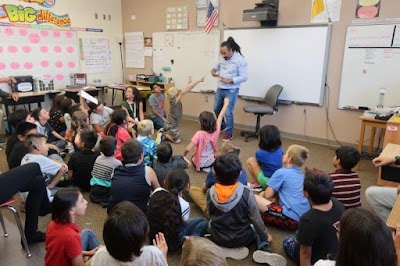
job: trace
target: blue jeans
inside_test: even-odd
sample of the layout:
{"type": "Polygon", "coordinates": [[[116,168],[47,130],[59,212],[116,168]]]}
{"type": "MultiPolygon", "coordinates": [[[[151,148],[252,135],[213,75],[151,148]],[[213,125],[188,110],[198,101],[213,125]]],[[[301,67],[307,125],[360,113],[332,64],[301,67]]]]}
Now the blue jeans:
{"type": "Polygon", "coordinates": [[[198,217],[194,218],[189,218],[187,222],[183,225],[180,226],[178,235],[179,239],[181,239],[186,236],[204,236],[205,233],[208,227],[208,221],[203,217],[198,217]]]}
{"type": "Polygon", "coordinates": [[[154,129],[159,129],[164,127],[164,120],[157,116],[151,116],[150,118],[153,122],[154,126],[154,129]]]}
{"type": "Polygon", "coordinates": [[[266,241],[261,240],[260,236],[255,229],[253,224],[249,225],[251,226],[253,233],[255,237],[257,248],[258,249],[259,249],[265,246],[269,249],[269,243],[266,241]]]}
{"type": "Polygon", "coordinates": [[[222,89],[218,88],[216,94],[215,93],[214,107],[214,111],[217,117],[218,117],[219,114],[223,106],[224,98],[228,98],[229,100],[229,104],[225,114],[226,122],[224,118],[221,125],[221,129],[225,129],[226,134],[231,134],[232,136],[234,125],[234,117],[233,115],[234,107],[236,103],[239,92],[239,88],[231,89],[222,89]]]}
{"type": "Polygon", "coordinates": [[[82,248],[83,251],[89,251],[99,246],[100,244],[99,239],[98,241],[97,237],[93,231],[89,229],[83,229],[80,235],[81,238],[82,248]]]}

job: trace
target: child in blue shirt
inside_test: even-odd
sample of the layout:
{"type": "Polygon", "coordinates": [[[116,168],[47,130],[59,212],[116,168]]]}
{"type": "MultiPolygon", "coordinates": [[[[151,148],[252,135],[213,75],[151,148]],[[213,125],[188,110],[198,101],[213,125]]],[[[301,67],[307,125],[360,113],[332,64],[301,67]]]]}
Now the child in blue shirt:
{"type": "Polygon", "coordinates": [[[282,144],[279,131],[277,127],[273,125],[266,125],[261,128],[259,132],[259,148],[256,152],[254,157],[250,157],[246,162],[248,171],[253,180],[250,186],[253,190],[261,190],[261,187],[264,191],[267,187],[267,184],[270,178],[274,173],[274,172],[282,167],[282,158],[284,153],[281,147],[282,144]]]}
{"type": "Polygon", "coordinates": [[[256,195],[257,204],[264,222],[272,224],[284,230],[297,230],[301,216],[310,209],[310,205],[303,193],[303,189],[304,175],[300,168],[305,162],[308,156],[308,149],[302,146],[296,145],[291,145],[284,155],[282,160],[284,167],[275,172],[267,184],[268,188],[258,196],[256,195]],[[277,194],[279,199],[278,201],[269,200],[277,194]]]}
{"type": "Polygon", "coordinates": [[[152,167],[153,165],[154,160],[157,159],[156,151],[157,149],[157,143],[151,138],[151,134],[152,136],[154,132],[154,125],[152,121],[147,119],[140,121],[138,125],[138,135],[136,139],[141,143],[143,150],[143,161],[146,166],[148,166],[152,167]]]}

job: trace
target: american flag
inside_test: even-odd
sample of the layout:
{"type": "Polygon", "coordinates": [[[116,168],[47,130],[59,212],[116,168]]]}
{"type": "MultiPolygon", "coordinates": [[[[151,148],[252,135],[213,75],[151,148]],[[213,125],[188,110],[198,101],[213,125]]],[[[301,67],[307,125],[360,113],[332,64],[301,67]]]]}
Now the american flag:
{"type": "Polygon", "coordinates": [[[216,10],[211,2],[211,0],[208,7],[207,18],[205,29],[205,32],[208,34],[211,30],[213,27],[215,22],[218,17],[218,11],[216,10]]]}

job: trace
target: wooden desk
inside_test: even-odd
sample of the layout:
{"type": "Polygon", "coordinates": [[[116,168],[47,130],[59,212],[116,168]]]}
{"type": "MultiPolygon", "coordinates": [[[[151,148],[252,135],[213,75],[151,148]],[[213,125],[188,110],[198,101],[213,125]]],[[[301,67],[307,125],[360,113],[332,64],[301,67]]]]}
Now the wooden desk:
{"type": "MultiPolygon", "coordinates": [[[[23,105],[28,104],[28,108],[30,112],[31,110],[31,105],[29,104],[36,103],[38,107],[41,107],[41,103],[45,101],[45,98],[46,92],[22,92],[24,93],[19,93],[19,99],[16,103],[11,97],[5,98],[4,97],[2,102],[5,106],[6,114],[7,118],[10,115],[9,108],[11,106],[23,105]]],[[[12,130],[8,119],[7,121],[9,129],[9,134],[11,134],[11,130],[12,130]]]]}
{"type": "MultiPolygon", "coordinates": [[[[361,120],[361,127],[359,141],[358,146],[358,150],[361,154],[363,147],[365,132],[366,127],[371,127],[371,134],[369,144],[369,148],[368,152],[370,156],[372,153],[375,136],[376,128],[380,128],[385,129],[385,135],[383,143],[383,150],[388,143],[400,143],[400,118],[393,115],[388,121],[378,120],[373,117],[362,116],[358,118],[361,120]]],[[[360,170],[360,165],[359,163],[356,170],[360,170]]]]}
{"type": "Polygon", "coordinates": [[[383,149],[389,143],[400,144],[400,117],[398,117],[395,115],[394,115],[387,121],[385,135],[383,145],[383,149]]]}
{"type": "MultiPolygon", "coordinates": [[[[391,165],[389,166],[385,166],[379,167],[377,183],[378,185],[387,186],[391,186],[396,187],[399,185],[400,181],[400,166],[395,165],[391,165]]],[[[389,157],[394,157],[398,155],[400,155],[400,145],[391,143],[388,143],[385,147],[380,155],[380,156],[389,157]]]]}

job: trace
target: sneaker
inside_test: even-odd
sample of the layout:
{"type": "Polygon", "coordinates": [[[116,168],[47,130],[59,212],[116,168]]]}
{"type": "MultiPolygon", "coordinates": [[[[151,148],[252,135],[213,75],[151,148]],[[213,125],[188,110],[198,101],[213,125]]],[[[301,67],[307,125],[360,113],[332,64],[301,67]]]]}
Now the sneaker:
{"type": "Polygon", "coordinates": [[[7,143],[7,140],[3,139],[0,139],[0,145],[3,145],[7,143]]]}
{"type": "Polygon", "coordinates": [[[211,168],[212,167],[204,167],[206,168],[201,168],[201,171],[208,173],[210,172],[211,168]]]}
{"type": "Polygon", "coordinates": [[[163,134],[164,130],[162,127],[157,133],[156,135],[155,142],[159,145],[162,141],[163,134]]]}
{"type": "Polygon", "coordinates": [[[282,256],[278,254],[260,250],[258,250],[253,253],[253,260],[258,263],[262,263],[277,266],[285,266],[288,264],[287,263],[286,259],[282,256]]]}
{"type": "Polygon", "coordinates": [[[75,152],[74,147],[72,143],[73,142],[67,142],[66,149],[68,150],[68,154],[71,154],[75,152]]]}
{"type": "Polygon", "coordinates": [[[54,196],[59,189],[60,191],[60,188],[56,187],[54,187],[50,189],[46,187],[48,199],[49,199],[49,202],[53,202],[54,196]]]}
{"type": "Polygon", "coordinates": [[[261,186],[258,182],[253,182],[255,183],[247,183],[248,187],[252,189],[252,190],[256,192],[260,192],[262,191],[262,187],[261,186]]]}
{"type": "Polygon", "coordinates": [[[225,134],[222,140],[222,141],[226,142],[224,141],[229,141],[233,139],[233,136],[230,134],[225,134]]]}
{"type": "Polygon", "coordinates": [[[236,260],[242,260],[246,258],[249,254],[249,249],[246,247],[232,248],[228,248],[220,246],[218,247],[220,247],[225,258],[230,258],[236,260]]]}

